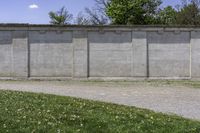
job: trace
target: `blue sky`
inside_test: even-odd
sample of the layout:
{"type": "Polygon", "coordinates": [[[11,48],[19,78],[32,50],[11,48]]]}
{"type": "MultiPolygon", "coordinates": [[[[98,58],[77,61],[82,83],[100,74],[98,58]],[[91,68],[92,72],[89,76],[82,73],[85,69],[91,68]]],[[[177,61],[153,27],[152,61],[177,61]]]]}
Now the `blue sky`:
{"type": "MultiPolygon", "coordinates": [[[[68,11],[74,15],[74,17],[79,13],[77,12],[83,11],[85,7],[90,7],[94,6],[94,0],[1,0],[0,3],[0,23],[25,23],[44,24],[48,24],[49,22],[48,12],[52,11],[56,11],[62,7],[63,6],[65,6],[68,10],[68,11]]],[[[163,0],[163,7],[167,5],[175,5],[180,1],[178,0],[163,0]]]]}

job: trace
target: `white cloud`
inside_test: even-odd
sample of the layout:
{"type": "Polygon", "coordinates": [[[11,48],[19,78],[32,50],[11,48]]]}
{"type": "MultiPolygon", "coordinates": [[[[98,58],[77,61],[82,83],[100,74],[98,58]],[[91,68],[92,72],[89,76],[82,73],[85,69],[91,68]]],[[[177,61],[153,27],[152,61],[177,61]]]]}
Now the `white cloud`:
{"type": "Polygon", "coordinates": [[[30,5],[29,6],[30,9],[36,9],[40,7],[36,4],[32,4],[30,5]]]}

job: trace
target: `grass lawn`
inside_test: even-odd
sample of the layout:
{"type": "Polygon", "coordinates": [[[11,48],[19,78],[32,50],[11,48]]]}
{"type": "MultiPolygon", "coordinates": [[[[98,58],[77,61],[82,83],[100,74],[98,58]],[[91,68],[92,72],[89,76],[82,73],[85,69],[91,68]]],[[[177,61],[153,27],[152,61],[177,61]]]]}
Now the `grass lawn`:
{"type": "Polygon", "coordinates": [[[200,122],[182,118],[177,116],[171,116],[153,112],[148,110],[140,109],[134,107],[130,107],[106,103],[73,98],[50,95],[28,93],[18,92],[4,91],[0,91],[0,132],[3,133],[10,132],[14,133],[18,132],[23,133],[36,133],[40,132],[42,133],[46,132],[51,133],[60,132],[64,132],[71,133],[69,132],[98,133],[119,133],[133,132],[140,133],[200,133],[200,122]]]}

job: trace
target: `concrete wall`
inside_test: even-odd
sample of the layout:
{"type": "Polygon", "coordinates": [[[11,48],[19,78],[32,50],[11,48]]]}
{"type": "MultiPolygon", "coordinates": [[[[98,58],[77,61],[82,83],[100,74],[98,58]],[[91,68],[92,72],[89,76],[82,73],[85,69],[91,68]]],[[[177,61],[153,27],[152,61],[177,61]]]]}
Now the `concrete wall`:
{"type": "Polygon", "coordinates": [[[100,78],[109,78],[113,79],[117,78],[124,79],[136,79],[140,78],[145,79],[149,78],[158,79],[196,79],[200,78],[200,28],[196,27],[179,27],[125,26],[62,26],[42,25],[10,24],[0,25],[0,26],[0,78],[24,78],[22,79],[33,78],[39,79],[46,78],[55,78],[59,79],[72,78],[96,79],[100,78]]]}
{"type": "Polygon", "coordinates": [[[28,77],[28,44],[27,31],[0,31],[0,77],[26,77],[24,78],[28,77]]]}
{"type": "Polygon", "coordinates": [[[73,51],[72,36],[72,32],[65,32],[59,33],[55,31],[41,32],[43,31],[30,31],[29,34],[29,41],[30,51],[29,49],[30,55],[30,77],[71,77],[72,75],[73,51]]]}
{"type": "Polygon", "coordinates": [[[165,32],[161,33],[155,32],[148,32],[149,62],[149,77],[189,77],[190,75],[190,33],[188,32],[182,32],[178,33],[170,32],[165,32]]]}
{"type": "Polygon", "coordinates": [[[132,49],[132,39],[131,32],[120,32],[122,33],[110,32],[101,33],[97,32],[90,32],[88,33],[89,47],[89,69],[90,67],[89,77],[131,77],[133,52],[132,49]]]}

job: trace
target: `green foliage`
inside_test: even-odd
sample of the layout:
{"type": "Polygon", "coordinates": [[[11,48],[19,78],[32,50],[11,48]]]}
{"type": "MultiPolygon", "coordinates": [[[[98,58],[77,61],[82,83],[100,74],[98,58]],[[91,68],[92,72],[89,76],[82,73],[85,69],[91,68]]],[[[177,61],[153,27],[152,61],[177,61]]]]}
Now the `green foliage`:
{"type": "Polygon", "coordinates": [[[155,18],[156,12],[161,3],[161,0],[111,0],[108,5],[108,6],[106,10],[107,15],[111,18],[113,24],[120,24],[124,25],[131,24],[155,24],[156,22],[155,18]]]}
{"type": "MultiPolygon", "coordinates": [[[[79,13],[75,20],[74,19],[75,24],[84,25],[106,25],[110,24],[119,25],[154,25],[158,24],[163,25],[200,25],[200,0],[182,0],[182,5],[177,5],[178,9],[171,6],[168,6],[164,8],[161,8],[162,0],[94,0],[96,7],[91,8],[85,8],[84,14],[79,13]]],[[[59,11],[55,12],[49,12],[49,16],[51,20],[50,22],[51,24],[60,25],[69,24],[72,19],[72,15],[67,11],[65,7],[62,7],[59,11]]]]}
{"type": "Polygon", "coordinates": [[[158,24],[167,25],[199,25],[200,23],[200,1],[198,0],[182,0],[183,5],[179,5],[179,9],[178,10],[172,7],[173,6],[168,6],[163,9],[159,9],[160,6],[162,2],[161,0],[110,0],[106,10],[107,15],[111,18],[112,22],[112,24],[125,25],[135,25],[133,24],[142,25],[158,24]]]}
{"type": "Polygon", "coordinates": [[[168,6],[162,10],[160,10],[160,12],[158,14],[158,18],[159,24],[167,25],[171,25],[176,24],[177,18],[177,12],[172,6],[168,6]]]}
{"type": "Polygon", "coordinates": [[[93,9],[87,8],[85,8],[85,12],[87,15],[88,16],[87,19],[90,23],[92,25],[105,25],[109,24],[109,20],[110,21],[108,16],[106,14],[106,10],[108,6],[108,4],[110,0],[94,0],[95,4],[95,7],[91,8],[93,9]]]}
{"type": "Polygon", "coordinates": [[[34,133],[41,132],[41,133],[46,132],[51,133],[60,132],[75,133],[73,132],[94,133],[122,133],[120,132],[126,133],[130,132],[141,133],[198,133],[200,132],[200,122],[186,119],[176,116],[171,116],[153,112],[144,109],[140,109],[133,107],[122,106],[118,105],[105,103],[86,100],[73,98],[50,95],[28,93],[18,92],[4,91],[0,91],[0,132],[5,133],[25,133],[30,132],[34,133]]]}
{"type": "Polygon", "coordinates": [[[183,5],[183,6],[177,14],[176,23],[180,25],[199,25],[200,23],[200,13],[199,4],[197,2],[193,1],[192,1],[188,4],[183,5]]]}
{"type": "Polygon", "coordinates": [[[101,12],[100,12],[96,9],[97,10],[94,9],[92,10],[88,8],[85,8],[86,15],[87,13],[88,15],[88,19],[87,19],[90,23],[92,25],[104,25],[108,24],[108,20],[109,21],[107,17],[108,16],[106,16],[101,12]]]}
{"type": "Polygon", "coordinates": [[[50,13],[49,11],[49,16],[51,20],[50,23],[53,24],[58,25],[62,25],[69,24],[69,22],[70,22],[72,18],[72,14],[69,14],[66,8],[64,7],[62,7],[59,11],[55,12],[51,11],[50,13]]]}

